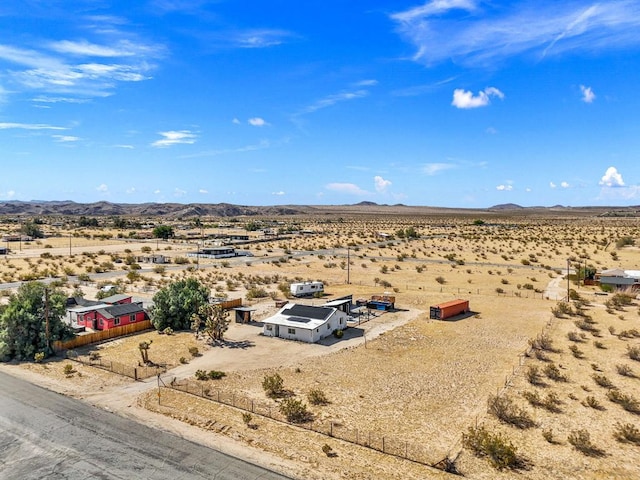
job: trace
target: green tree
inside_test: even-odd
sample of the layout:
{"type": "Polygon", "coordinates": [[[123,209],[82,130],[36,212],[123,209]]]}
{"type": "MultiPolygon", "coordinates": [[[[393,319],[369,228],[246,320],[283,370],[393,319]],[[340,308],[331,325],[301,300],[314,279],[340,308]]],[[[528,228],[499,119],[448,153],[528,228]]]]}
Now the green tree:
{"type": "Polygon", "coordinates": [[[44,234],[41,228],[34,222],[27,222],[20,228],[20,233],[33,238],[44,238],[44,234]]]}
{"type": "Polygon", "coordinates": [[[36,353],[43,352],[48,356],[52,353],[51,343],[56,340],[63,340],[73,337],[73,332],[61,321],[65,314],[66,295],[59,290],[50,288],[40,282],[30,282],[22,285],[15,294],[10,297],[8,305],[2,311],[0,318],[0,360],[15,359],[20,360],[33,359],[36,353]],[[49,327],[49,337],[47,340],[47,316],[49,327]]]}
{"type": "Polygon", "coordinates": [[[168,225],[157,225],[153,230],[153,236],[156,238],[161,238],[165,240],[169,238],[173,237],[174,233],[172,227],[168,225]]]}
{"type": "Polygon", "coordinates": [[[158,291],[153,298],[154,306],[151,313],[152,322],[155,328],[160,331],[170,327],[175,330],[184,330],[189,329],[192,321],[192,316],[199,312],[200,307],[208,303],[209,291],[204,285],[194,278],[184,279],[172,283],[158,291]]]}

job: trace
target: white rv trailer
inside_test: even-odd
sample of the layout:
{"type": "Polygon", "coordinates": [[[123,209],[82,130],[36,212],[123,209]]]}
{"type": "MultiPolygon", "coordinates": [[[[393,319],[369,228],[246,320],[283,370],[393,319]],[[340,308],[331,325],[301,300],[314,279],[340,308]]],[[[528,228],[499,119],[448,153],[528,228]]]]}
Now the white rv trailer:
{"type": "Polygon", "coordinates": [[[308,281],[310,282],[291,283],[290,290],[291,294],[295,297],[310,296],[315,294],[319,292],[322,293],[324,292],[324,287],[323,282],[317,281],[308,281]]]}

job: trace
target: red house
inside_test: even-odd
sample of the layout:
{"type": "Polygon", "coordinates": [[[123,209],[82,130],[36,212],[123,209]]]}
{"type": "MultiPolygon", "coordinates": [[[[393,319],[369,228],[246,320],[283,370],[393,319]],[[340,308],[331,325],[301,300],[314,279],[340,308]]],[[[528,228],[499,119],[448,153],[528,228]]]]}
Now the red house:
{"type": "Polygon", "coordinates": [[[78,314],[77,319],[78,325],[97,330],[105,330],[119,326],[122,326],[143,321],[148,319],[148,315],[141,305],[134,303],[124,303],[113,305],[97,305],[95,309],[78,314]]]}

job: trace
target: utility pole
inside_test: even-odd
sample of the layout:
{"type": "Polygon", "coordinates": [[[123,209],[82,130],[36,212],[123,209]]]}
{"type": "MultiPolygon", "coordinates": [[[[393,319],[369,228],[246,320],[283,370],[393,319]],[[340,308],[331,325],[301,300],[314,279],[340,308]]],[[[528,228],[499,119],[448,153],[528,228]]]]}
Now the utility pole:
{"type": "Polygon", "coordinates": [[[70,233],[69,238],[69,256],[73,255],[72,254],[72,236],[70,233]]]}
{"type": "Polygon", "coordinates": [[[570,300],[570,259],[567,259],[567,302],[571,301],[570,300]]]}
{"type": "Polygon", "coordinates": [[[350,284],[350,248],[348,245],[347,250],[347,284],[350,284]]]}
{"type": "Polygon", "coordinates": [[[50,338],[49,312],[49,294],[48,287],[45,287],[45,332],[46,338],[47,354],[51,353],[50,338]]]}

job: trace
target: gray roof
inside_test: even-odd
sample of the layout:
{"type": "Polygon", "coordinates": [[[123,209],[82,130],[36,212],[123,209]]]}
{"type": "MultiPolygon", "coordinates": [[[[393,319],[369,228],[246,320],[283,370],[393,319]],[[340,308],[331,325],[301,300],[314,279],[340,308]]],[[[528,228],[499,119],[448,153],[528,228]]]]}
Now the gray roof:
{"type": "Polygon", "coordinates": [[[281,315],[300,317],[310,319],[320,320],[324,320],[332,314],[334,310],[331,308],[303,305],[299,304],[295,304],[289,308],[282,309],[281,315]]]}
{"type": "Polygon", "coordinates": [[[102,299],[102,302],[112,304],[112,303],[116,303],[126,299],[131,298],[131,295],[123,294],[115,294],[108,297],[102,299]]]}
{"type": "Polygon", "coordinates": [[[107,318],[113,318],[137,313],[144,310],[141,306],[135,303],[128,304],[124,304],[114,305],[103,308],[99,310],[101,314],[107,318]]]}

